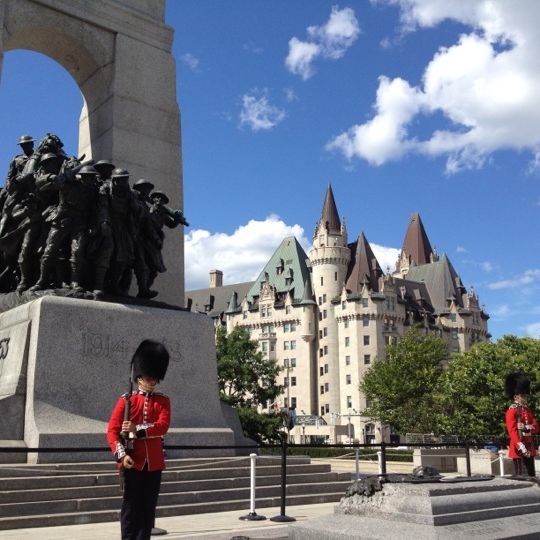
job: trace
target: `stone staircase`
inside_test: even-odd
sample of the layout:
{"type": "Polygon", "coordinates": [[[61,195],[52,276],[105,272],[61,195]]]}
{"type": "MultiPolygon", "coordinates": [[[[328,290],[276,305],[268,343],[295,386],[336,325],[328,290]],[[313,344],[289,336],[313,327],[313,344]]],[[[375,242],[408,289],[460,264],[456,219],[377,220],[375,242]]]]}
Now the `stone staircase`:
{"type": "MultiPolygon", "coordinates": [[[[79,463],[36,465],[0,465],[0,530],[117,521],[121,502],[118,475],[111,462],[103,463],[79,463]]],[[[232,458],[171,459],[167,461],[167,469],[163,474],[157,513],[158,517],[233,510],[239,510],[239,516],[249,511],[250,462],[248,457],[232,458]]],[[[287,505],[311,504],[339,501],[351,481],[351,472],[332,472],[330,464],[312,463],[309,457],[288,457],[287,466],[287,505]]],[[[279,457],[263,456],[257,458],[256,509],[280,505],[281,466],[279,457]]]]}

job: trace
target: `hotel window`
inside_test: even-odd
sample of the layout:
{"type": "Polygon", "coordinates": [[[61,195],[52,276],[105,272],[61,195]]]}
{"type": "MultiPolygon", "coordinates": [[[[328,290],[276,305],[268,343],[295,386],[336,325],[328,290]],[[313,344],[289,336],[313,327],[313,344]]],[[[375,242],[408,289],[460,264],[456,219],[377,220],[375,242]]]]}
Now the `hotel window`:
{"type": "Polygon", "coordinates": [[[347,306],[347,302],[346,301],[342,301],[341,305],[342,309],[346,309],[347,306]]]}
{"type": "Polygon", "coordinates": [[[455,346],[453,347],[452,348],[452,352],[456,353],[460,352],[460,350],[459,346],[455,346]]]}
{"type": "Polygon", "coordinates": [[[323,303],[325,303],[327,300],[327,295],[325,294],[323,294],[323,298],[321,299],[323,299],[323,303]]]}
{"type": "Polygon", "coordinates": [[[324,364],[324,373],[328,373],[329,367],[328,369],[328,364],[324,364]]]}
{"type": "Polygon", "coordinates": [[[323,336],[326,337],[328,333],[328,331],[327,327],[324,327],[323,330],[323,336]]]}
{"type": "Polygon", "coordinates": [[[325,393],[326,392],[330,391],[329,390],[329,383],[325,383],[324,386],[325,393]]]}
{"type": "Polygon", "coordinates": [[[262,342],[262,351],[264,352],[268,352],[268,342],[264,341],[266,342],[262,342]]]}
{"type": "Polygon", "coordinates": [[[369,317],[366,315],[364,315],[362,319],[363,326],[365,327],[369,326],[369,317]]]}
{"type": "Polygon", "coordinates": [[[291,397],[291,408],[295,409],[297,406],[297,398],[295,397],[291,397]]]}
{"type": "Polygon", "coordinates": [[[323,301],[322,300],[322,296],[319,296],[318,299],[318,305],[322,305],[323,301]]]}
{"type": "Polygon", "coordinates": [[[291,386],[296,386],[296,380],[297,380],[296,376],[292,376],[294,377],[291,377],[291,386]]]}
{"type": "Polygon", "coordinates": [[[243,318],[244,320],[248,318],[248,313],[247,311],[243,311],[243,318]]]}
{"type": "Polygon", "coordinates": [[[290,342],[290,346],[291,350],[295,350],[296,348],[296,342],[295,340],[291,340],[290,342]]]}
{"type": "Polygon", "coordinates": [[[289,365],[289,360],[290,359],[286,358],[283,360],[283,364],[286,369],[289,365]]]}
{"type": "Polygon", "coordinates": [[[296,358],[291,358],[290,361],[290,365],[292,368],[296,367],[296,358]]]}
{"type": "Polygon", "coordinates": [[[455,313],[451,313],[450,315],[449,313],[449,320],[455,322],[457,317],[455,313]]]}
{"type": "Polygon", "coordinates": [[[350,344],[350,337],[345,337],[345,345],[347,348],[350,344]]]}
{"type": "Polygon", "coordinates": [[[327,309],[323,310],[323,319],[326,319],[327,317],[327,310],[325,310],[327,309]]]}
{"type": "Polygon", "coordinates": [[[325,344],[323,348],[324,352],[324,355],[327,355],[328,353],[328,346],[326,345],[325,344]]]}
{"type": "Polygon", "coordinates": [[[320,388],[320,393],[321,395],[324,394],[324,385],[321,385],[320,388]]]}
{"type": "Polygon", "coordinates": [[[325,412],[328,413],[330,412],[330,409],[329,404],[325,404],[325,412]]]}
{"type": "Polygon", "coordinates": [[[321,406],[321,416],[323,416],[325,412],[325,410],[324,406],[321,406]]]}
{"type": "Polygon", "coordinates": [[[364,335],[363,338],[363,342],[364,346],[368,346],[370,343],[370,336],[368,335],[364,335]]]}
{"type": "Polygon", "coordinates": [[[284,407],[287,408],[288,406],[288,398],[285,397],[284,400],[284,407]]]}
{"type": "Polygon", "coordinates": [[[320,376],[323,376],[324,374],[324,370],[323,366],[320,366],[320,376]]]}
{"type": "Polygon", "coordinates": [[[361,301],[361,306],[364,307],[368,307],[368,299],[366,298],[362,298],[361,301]]]}
{"type": "Polygon", "coordinates": [[[319,350],[319,356],[322,357],[323,355],[323,350],[321,347],[319,350]]]}
{"type": "Polygon", "coordinates": [[[369,354],[365,354],[367,355],[364,355],[364,363],[365,365],[369,365],[371,362],[371,358],[369,354]]]}
{"type": "Polygon", "coordinates": [[[351,384],[351,376],[352,375],[348,374],[346,376],[346,384],[351,384]]]}
{"type": "Polygon", "coordinates": [[[457,339],[458,337],[458,333],[457,329],[452,329],[451,334],[451,336],[453,339],[457,339]]]}
{"type": "Polygon", "coordinates": [[[347,396],[346,399],[347,405],[346,405],[348,409],[352,408],[352,396],[347,396]]]}
{"type": "Polygon", "coordinates": [[[291,322],[290,325],[290,330],[291,332],[295,332],[296,330],[296,324],[295,322],[291,322]]]}
{"type": "Polygon", "coordinates": [[[322,339],[323,335],[322,334],[322,330],[319,330],[319,338],[322,339]]]}
{"type": "Polygon", "coordinates": [[[351,357],[347,355],[345,358],[345,362],[347,366],[350,365],[351,361],[350,358],[351,357]]]}
{"type": "Polygon", "coordinates": [[[289,324],[290,323],[285,323],[283,327],[283,329],[284,333],[290,332],[289,331],[290,327],[289,324]]]}
{"type": "Polygon", "coordinates": [[[323,278],[321,275],[320,280],[320,285],[323,286],[324,284],[323,278]]]}
{"type": "Polygon", "coordinates": [[[347,329],[349,328],[349,322],[350,321],[346,320],[344,322],[344,328],[347,329]]]}
{"type": "Polygon", "coordinates": [[[286,306],[285,309],[285,314],[290,314],[292,310],[292,307],[290,306],[286,306]]]}
{"type": "Polygon", "coordinates": [[[335,276],[333,277],[335,277],[335,281],[338,281],[338,274],[339,273],[335,272],[335,276]]]}
{"type": "Polygon", "coordinates": [[[284,346],[284,350],[290,350],[290,343],[289,341],[285,341],[283,342],[284,346]]]}
{"type": "Polygon", "coordinates": [[[284,377],[284,381],[283,385],[285,388],[288,387],[288,377],[284,377]]]}

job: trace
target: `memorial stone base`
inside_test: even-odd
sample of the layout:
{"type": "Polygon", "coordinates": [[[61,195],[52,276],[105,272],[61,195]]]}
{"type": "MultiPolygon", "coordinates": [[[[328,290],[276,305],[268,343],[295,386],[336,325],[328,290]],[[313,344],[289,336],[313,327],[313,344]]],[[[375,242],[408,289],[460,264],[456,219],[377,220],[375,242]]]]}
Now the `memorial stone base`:
{"type": "Polygon", "coordinates": [[[344,497],[336,508],[334,514],[289,526],[289,538],[295,540],[347,540],[354,539],[371,540],[394,539],[413,540],[502,539],[540,539],[540,487],[534,482],[499,478],[487,481],[450,483],[410,484],[384,484],[383,489],[370,497],[362,496],[344,497]]]}
{"type": "MultiPolygon", "coordinates": [[[[162,309],[50,296],[45,296],[0,314],[0,410],[2,446],[35,448],[70,447],[107,447],[105,432],[111,411],[118,398],[128,390],[131,356],[141,340],[150,338],[164,342],[171,356],[168,372],[158,390],[170,396],[172,412],[171,428],[166,438],[166,445],[231,445],[248,443],[239,430],[239,423],[218,397],[216,360],[213,324],[207,316],[174,309],[162,309]]],[[[60,454],[40,452],[28,454],[28,463],[108,460],[111,454],[101,452],[60,454]]],[[[228,455],[235,453],[231,450],[193,450],[167,451],[169,457],[228,455]]],[[[0,454],[0,462],[26,461],[25,454],[0,454]]]]}

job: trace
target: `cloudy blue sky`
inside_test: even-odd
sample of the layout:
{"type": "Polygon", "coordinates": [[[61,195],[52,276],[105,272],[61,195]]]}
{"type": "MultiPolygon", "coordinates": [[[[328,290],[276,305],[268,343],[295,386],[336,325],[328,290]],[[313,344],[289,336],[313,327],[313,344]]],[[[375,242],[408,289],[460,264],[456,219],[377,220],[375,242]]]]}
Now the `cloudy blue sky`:
{"type": "MultiPolygon", "coordinates": [[[[540,77],[540,1],[357,0],[338,4],[321,0],[168,0],[166,20],[175,29],[174,54],[177,60],[177,93],[182,112],[185,212],[191,224],[186,240],[187,288],[207,287],[209,269],[223,269],[226,284],[254,278],[283,237],[294,233],[308,249],[327,185],[331,181],[339,211],[345,217],[351,241],[363,230],[384,268],[394,264],[411,213],[419,211],[431,241],[440,253],[447,253],[468,288],[472,284],[491,315],[490,329],[495,338],[507,333],[540,337],[540,77]]],[[[6,170],[19,134],[26,132],[38,137],[53,130],[65,140],[69,153],[76,153],[78,120],[82,99],[74,82],[63,68],[43,56],[25,50],[6,53],[0,87],[0,166],[6,170]]]]}

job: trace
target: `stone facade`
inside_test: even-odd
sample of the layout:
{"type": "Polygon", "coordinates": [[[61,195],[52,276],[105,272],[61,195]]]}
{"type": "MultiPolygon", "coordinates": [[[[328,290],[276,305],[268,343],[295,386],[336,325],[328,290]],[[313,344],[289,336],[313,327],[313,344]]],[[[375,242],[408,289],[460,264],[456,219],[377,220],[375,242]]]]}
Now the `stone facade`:
{"type": "MultiPolygon", "coordinates": [[[[327,423],[347,426],[346,430],[321,429],[321,436],[340,433],[339,440],[355,439],[363,443],[390,439],[390,430],[360,415],[368,403],[358,387],[374,358],[384,358],[386,346],[404,334],[411,325],[416,325],[447,340],[450,352],[467,351],[474,343],[489,339],[487,324],[488,318],[472,288],[467,292],[446,254],[439,257],[431,247],[419,215],[413,214],[406,233],[403,247],[393,274],[382,271],[363,232],[355,242],[349,243],[345,224],[339,219],[332,191],[329,186],[308,257],[294,237],[285,238],[254,283],[238,285],[238,290],[251,286],[246,294],[233,293],[227,306],[212,304],[212,315],[216,324],[225,323],[229,332],[237,325],[246,326],[265,354],[282,365],[284,392],[279,401],[282,406],[295,407],[298,416],[316,415],[327,423]]],[[[195,298],[202,305],[207,292],[215,298],[215,287],[205,290],[188,292],[187,297],[195,298]]],[[[235,285],[228,285],[232,292],[235,285]]]]}

